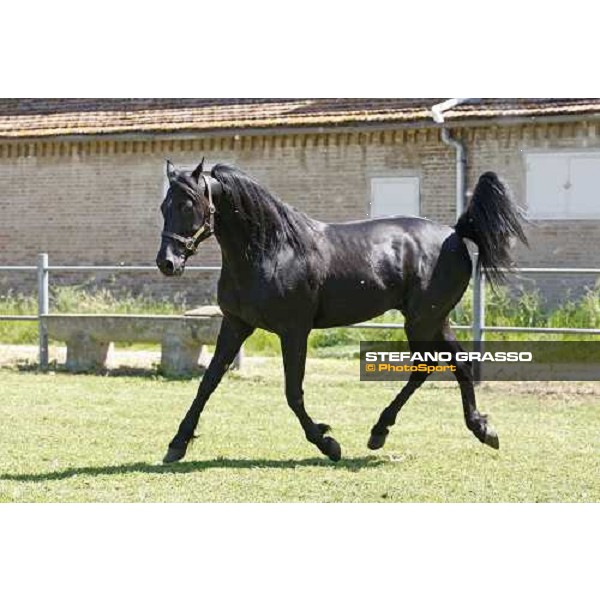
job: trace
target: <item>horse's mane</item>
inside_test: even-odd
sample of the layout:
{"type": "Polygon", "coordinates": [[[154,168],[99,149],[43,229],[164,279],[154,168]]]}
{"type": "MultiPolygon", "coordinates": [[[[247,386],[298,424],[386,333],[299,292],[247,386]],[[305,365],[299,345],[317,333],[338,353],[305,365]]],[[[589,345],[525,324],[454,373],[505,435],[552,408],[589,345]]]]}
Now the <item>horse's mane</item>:
{"type": "Polygon", "coordinates": [[[216,164],[210,174],[221,183],[228,192],[228,196],[239,218],[248,240],[248,250],[254,250],[259,256],[272,255],[287,245],[301,256],[314,247],[314,235],[316,222],[303,213],[284,203],[248,175],[234,166],[223,164],[216,164]]]}

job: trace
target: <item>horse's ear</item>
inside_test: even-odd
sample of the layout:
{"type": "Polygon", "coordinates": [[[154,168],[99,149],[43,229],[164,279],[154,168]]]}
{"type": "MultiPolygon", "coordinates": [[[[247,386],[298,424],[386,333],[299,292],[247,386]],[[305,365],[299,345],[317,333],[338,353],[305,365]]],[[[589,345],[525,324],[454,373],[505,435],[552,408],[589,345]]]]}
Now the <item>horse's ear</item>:
{"type": "Polygon", "coordinates": [[[166,170],[167,176],[170,182],[172,182],[175,176],[176,172],[176,170],[173,164],[167,158],[167,168],[166,170]]]}
{"type": "Polygon", "coordinates": [[[203,171],[205,159],[205,157],[203,157],[201,162],[200,163],[191,174],[192,178],[197,182],[198,182],[203,171]]]}

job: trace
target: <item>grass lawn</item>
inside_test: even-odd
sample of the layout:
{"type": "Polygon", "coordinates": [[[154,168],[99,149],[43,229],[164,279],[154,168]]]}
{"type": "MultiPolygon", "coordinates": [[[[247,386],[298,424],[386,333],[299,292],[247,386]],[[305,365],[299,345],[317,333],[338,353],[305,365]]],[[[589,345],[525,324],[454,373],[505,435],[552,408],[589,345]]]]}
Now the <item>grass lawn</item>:
{"type": "Polygon", "coordinates": [[[310,359],[305,384],[307,409],[315,420],[329,423],[343,450],[343,460],[333,465],[306,441],[283,396],[281,367],[278,358],[249,359],[244,373],[229,373],[207,406],[199,428],[199,437],[182,463],[165,467],[160,464],[161,457],[196,389],[196,381],[172,381],[156,377],[90,376],[0,370],[0,500],[4,502],[558,502],[600,501],[600,387],[596,384],[486,384],[478,390],[479,407],[489,414],[501,438],[499,453],[480,444],[464,427],[458,386],[426,383],[403,410],[385,448],[375,454],[366,448],[369,430],[394,393],[395,383],[359,383],[356,360],[310,359]]]}

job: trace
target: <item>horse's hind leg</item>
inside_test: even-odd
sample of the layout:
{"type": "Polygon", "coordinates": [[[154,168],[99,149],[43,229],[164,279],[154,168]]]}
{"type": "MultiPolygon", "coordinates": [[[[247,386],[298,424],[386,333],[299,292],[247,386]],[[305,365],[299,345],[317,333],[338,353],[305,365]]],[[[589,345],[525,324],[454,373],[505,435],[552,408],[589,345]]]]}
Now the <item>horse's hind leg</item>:
{"type": "Polygon", "coordinates": [[[443,328],[441,335],[442,339],[439,350],[452,352],[453,360],[449,362],[457,368],[454,374],[460,387],[465,421],[467,427],[481,442],[490,446],[495,449],[499,449],[499,441],[498,436],[493,428],[487,421],[487,416],[479,413],[476,407],[475,393],[474,390],[472,368],[470,363],[455,360],[455,352],[464,351],[447,324],[443,328]]]}
{"type": "MultiPolygon", "coordinates": [[[[380,449],[384,446],[390,427],[394,425],[399,412],[412,395],[425,381],[429,375],[426,371],[415,371],[411,373],[408,381],[396,397],[384,410],[381,414],[376,424],[372,428],[370,437],[367,445],[369,449],[374,450],[380,449]]],[[[417,331],[412,325],[408,323],[405,327],[409,343],[416,341],[421,341],[432,337],[430,332],[425,333],[417,331]]],[[[430,351],[435,350],[434,341],[432,341],[430,351]]],[[[437,363],[426,363],[429,365],[434,365],[437,363]]]]}
{"type": "Polygon", "coordinates": [[[190,408],[181,423],[177,433],[169,445],[167,453],[163,460],[164,464],[179,461],[185,456],[189,442],[193,437],[201,414],[210,396],[217,387],[226,371],[237,355],[245,339],[253,332],[254,328],[239,320],[225,315],[222,322],[216,346],[214,355],[200,383],[197,394],[190,408]]]}
{"type": "Polygon", "coordinates": [[[372,450],[376,450],[383,447],[389,432],[389,428],[395,424],[398,413],[415,391],[424,383],[428,376],[428,372],[412,372],[410,376],[409,380],[392,402],[384,410],[381,414],[376,424],[373,426],[368,443],[368,448],[372,450]]]}
{"type": "Polygon", "coordinates": [[[285,376],[285,391],[288,404],[298,419],[305,433],[306,439],[318,447],[321,452],[335,462],[339,461],[341,457],[341,449],[339,444],[334,438],[324,435],[330,429],[328,425],[315,423],[307,413],[305,409],[302,388],[305,370],[308,331],[292,331],[281,335],[281,345],[285,376]]]}

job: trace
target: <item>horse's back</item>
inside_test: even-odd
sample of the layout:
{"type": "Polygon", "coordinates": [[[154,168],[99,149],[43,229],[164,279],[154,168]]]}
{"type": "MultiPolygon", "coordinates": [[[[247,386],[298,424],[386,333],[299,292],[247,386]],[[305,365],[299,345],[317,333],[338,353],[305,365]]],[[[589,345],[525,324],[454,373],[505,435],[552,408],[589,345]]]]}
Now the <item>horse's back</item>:
{"type": "MultiPolygon", "coordinates": [[[[329,254],[343,265],[353,268],[358,264],[377,270],[383,276],[387,269],[391,269],[393,276],[397,276],[399,269],[403,277],[418,276],[427,277],[434,268],[438,261],[446,257],[458,259],[458,263],[470,268],[470,264],[465,265],[464,258],[469,256],[466,245],[453,228],[424,218],[400,216],[327,225],[324,233],[332,250],[329,254]]],[[[339,268],[341,264],[333,264],[333,268],[339,268]]]]}
{"type": "Polygon", "coordinates": [[[440,244],[454,232],[454,228],[421,217],[407,216],[391,216],[371,219],[329,224],[324,225],[325,235],[331,239],[349,236],[362,236],[371,240],[381,242],[397,239],[413,238],[417,241],[426,241],[433,244],[437,240],[440,244]]]}
{"type": "Polygon", "coordinates": [[[445,287],[463,291],[470,272],[470,261],[465,244],[452,228],[425,219],[412,217],[391,217],[378,219],[326,225],[324,231],[324,262],[318,266],[323,275],[318,313],[314,326],[326,327],[370,319],[390,309],[397,309],[411,313],[418,304],[440,295],[454,298],[458,293],[444,292],[445,287]]]}

